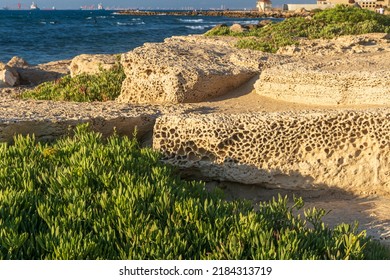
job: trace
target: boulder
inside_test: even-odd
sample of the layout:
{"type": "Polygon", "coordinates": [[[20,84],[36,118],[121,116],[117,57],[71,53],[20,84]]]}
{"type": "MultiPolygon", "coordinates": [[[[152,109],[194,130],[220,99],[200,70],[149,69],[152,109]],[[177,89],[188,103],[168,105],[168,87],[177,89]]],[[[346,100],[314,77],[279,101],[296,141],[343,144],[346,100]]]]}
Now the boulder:
{"type": "Polygon", "coordinates": [[[64,76],[69,74],[69,68],[70,60],[62,60],[60,61],[56,61],[32,66],[18,67],[15,68],[18,72],[20,76],[20,83],[23,85],[37,85],[43,83],[43,82],[54,81],[64,76]]]}
{"type": "Polygon", "coordinates": [[[239,33],[243,33],[244,32],[248,30],[241,25],[239,24],[234,24],[229,28],[231,32],[239,33]]]}
{"type": "Polygon", "coordinates": [[[11,87],[15,86],[19,84],[19,76],[17,71],[13,68],[9,66],[2,63],[0,63],[0,87],[11,87]]]}
{"type": "Polygon", "coordinates": [[[107,70],[113,69],[118,62],[117,55],[101,54],[91,55],[93,54],[84,54],[74,57],[70,65],[70,72],[72,77],[76,76],[80,74],[95,74],[99,73],[102,69],[107,70]]]}
{"type": "Polygon", "coordinates": [[[21,68],[29,66],[29,65],[24,59],[17,56],[14,56],[7,64],[8,66],[13,67],[17,67],[21,68]]]}
{"type": "Polygon", "coordinates": [[[260,66],[265,56],[262,52],[249,50],[241,50],[233,47],[235,38],[212,38],[201,36],[189,36],[185,37],[174,37],[167,39],[162,43],[145,44],[141,47],[122,55],[122,63],[126,74],[126,78],[122,86],[122,92],[116,101],[130,103],[175,103],[198,102],[223,95],[243,84],[260,73],[260,66]]]}

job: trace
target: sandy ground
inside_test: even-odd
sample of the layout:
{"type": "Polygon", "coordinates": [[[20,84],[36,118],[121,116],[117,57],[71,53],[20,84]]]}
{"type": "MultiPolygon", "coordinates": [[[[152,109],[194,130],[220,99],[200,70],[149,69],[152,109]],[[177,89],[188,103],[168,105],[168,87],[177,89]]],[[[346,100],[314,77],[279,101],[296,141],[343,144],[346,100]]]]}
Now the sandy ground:
{"type": "Polygon", "coordinates": [[[283,197],[287,196],[291,205],[294,197],[302,197],[305,204],[303,209],[311,208],[324,209],[329,212],[322,220],[331,227],[341,223],[347,223],[352,225],[358,221],[358,230],[366,230],[367,234],[387,245],[390,246],[390,197],[386,196],[370,195],[364,196],[352,194],[339,189],[325,189],[303,190],[294,191],[282,189],[269,189],[259,185],[244,185],[236,183],[224,182],[207,182],[206,187],[210,190],[219,188],[223,190],[228,200],[237,199],[246,199],[253,202],[254,208],[260,202],[272,200],[272,198],[277,198],[279,194],[283,197]]]}

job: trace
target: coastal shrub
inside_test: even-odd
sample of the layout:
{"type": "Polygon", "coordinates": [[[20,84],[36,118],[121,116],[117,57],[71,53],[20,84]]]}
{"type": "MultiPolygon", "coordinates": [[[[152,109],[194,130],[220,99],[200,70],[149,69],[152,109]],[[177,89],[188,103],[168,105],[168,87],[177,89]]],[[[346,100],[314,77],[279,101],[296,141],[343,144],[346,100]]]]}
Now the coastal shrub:
{"type": "Polygon", "coordinates": [[[344,5],[337,5],[335,8],[318,11],[310,18],[297,17],[285,19],[284,21],[276,23],[272,23],[261,28],[255,28],[248,32],[239,33],[228,33],[224,31],[218,31],[218,28],[212,32],[204,34],[207,36],[224,35],[244,37],[240,39],[236,46],[240,48],[246,48],[275,53],[280,47],[297,44],[298,46],[300,38],[316,39],[323,38],[329,39],[343,35],[354,35],[377,32],[390,33],[390,17],[385,15],[381,15],[372,11],[344,5]]]}
{"type": "Polygon", "coordinates": [[[102,101],[114,100],[120,94],[122,83],[125,78],[124,71],[122,65],[118,62],[112,70],[106,70],[102,69],[98,74],[90,75],[92,74],[81,74],[72,78],[70,75],[65,76],[53,82],[47,82],[42,84],[31,90],[24,92],[21,97],[42,100],[69,101],[81,102],[102,101]]]}
{"type": "Polygon", "coordinates": [[[256,212],[248,201],[225,201],[220,192],[206,192],[204,183],[183,181],[172,168],[161,163],[161,155],[150,149],[140,148],[136,140],[115,135],[105,140],[99,133],[89,131],[87,125],[76,127],[73,136],[69,136],[50,144],[35,141],[34,136],[15,136],[13,144],[0,143],[0,249],[0,259],[219,259],[389,259],[389,253],[378,243],[367,238],[364,231],[358,232],[355,227],[343,224],[331,229],[320,220],[327,212],[316,209],[309,209],[304,212],[304,217],[297,215],[295,210],[304,206],[302,199],[294,199],[294,205],[289,207],[287,198],[278,197],[268,202],[262,202],[256,212]]]}

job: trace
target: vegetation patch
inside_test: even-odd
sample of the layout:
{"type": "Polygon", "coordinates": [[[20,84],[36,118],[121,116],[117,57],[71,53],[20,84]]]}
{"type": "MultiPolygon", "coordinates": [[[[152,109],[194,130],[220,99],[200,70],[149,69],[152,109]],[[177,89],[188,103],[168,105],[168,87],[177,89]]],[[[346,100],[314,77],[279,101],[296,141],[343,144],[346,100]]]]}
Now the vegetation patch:
{"type": "Polygon", "coordinates": [[[150,149],[141,149],[135,139],[113,136],[104,140],[99,133],[90,132],[84,124],[76,128],[73,136],[64,138],[52,144],[43,144],[35,141],[33,136],[16,136],[12,145],[0,143],[0,249],[0,259],[185,259],[389,259],[389,252],[378,243],[367,238],[365,232],[358,232],[354,226],[342,224],[331,229],[321,221],[326,211],[313,209],[306,210],[303,218],[295,214],[295,210],[303,206],[303,202],[296,198],[294,206],[288,207],[287,199],[282,197],[261,204],[256,212],[248,201],[225,201],[219,192],[206,192],[204,183],[183,181],[177,176],[172,168],[162,164],[158,153],[150,149]]]}
{"type": "Polygon", "coordinates": [[[59,79],[54,82],[48,82],[41,84],[34,89],[24,92],[21,97],[42,100],[67,101],[83,102],[102,101],[114,100],[120,94],[122,83],[125,78],[124,71],[122,65],[118,62],[113,69],[109,70],[101,69],[100,73],[92,75],[90,74],[82,74],[72,77],[68,75],[59,79]]]}
{"type": "Polygon", "coordinates": [[[225,35],[242,37],[236,45],[240,48],[246,48],[264,51],[274,53],[281,47],[289,45],[299,45],[299,38],[317,39],[321,38],[328,39],[343,35],[354,35],[379,32],[390,33],[390,17],[388,16],[379,14],[369,10],[357,8],[352,6],[339,5],[334,8],[317,12],[313,17],[304,18],[300,17],[288,18],[281,22],[269,24],[263,27],[254,28],[247,32],[243,32],[239,33],[230,31],[228,27],[222,26],[211,30],[204,35],[209,36],[216,36],[225,35]]]}

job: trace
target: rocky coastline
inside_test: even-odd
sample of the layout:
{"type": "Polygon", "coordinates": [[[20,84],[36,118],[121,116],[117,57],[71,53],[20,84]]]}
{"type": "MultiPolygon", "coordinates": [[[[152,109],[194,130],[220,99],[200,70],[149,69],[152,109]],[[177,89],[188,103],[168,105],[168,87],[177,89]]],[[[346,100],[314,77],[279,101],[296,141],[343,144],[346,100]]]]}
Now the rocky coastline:
{"type": "Polygon", "coordinates": [[[174,37],[166,39],[163,43],[148,43],[120,56],[127,77],[122,86],[122,92],[116,101],[84,103],[25,100],[18,98],[18,93],[25,88],[69,74],[92,73],[113,64],[113,55],[81,55],[70,61],[62,61],[39,65],[30,65],[21,59],[15,58],[0,67],[2,80],[0,98],[0,142],[11,142],[14,134],[35,134],[38,140],[50,141],[68,133],[69,128],[88,121],[93,128],[108,137],[115,127],[118,134],[132,136],[135,130],[142,145],[153,147],[163,153],[165,161],[176,166],[190,178],[202,178],[224,186],[229,190],[251,188],[249,194],[265,188],[304,193],[310,197],[314,193],[321,192],[321,198],[329,199],[328,207],[341,207],[330,202],[336,193],[340,203],[340,197],[350,202],[343,206],[346,214],[356,210],[367,213],[358,217],[363,222],[362,226],[370,229],[370,234],[383,239],[390,238],[389,207],[385,205],[389,199],[390,149],[390,80],[387,62],[390,58],[390,39],[388,34],[366,34],[355,36],[346,36],[330,40],[302,40],[300,46],[284,47],[275,54],[235,49],[234,44],[237,39],[199,36],[174,37]],[[350,201],[367,201],[373,206],[364,207],[358,203],[354,209],[350,201]]]}

